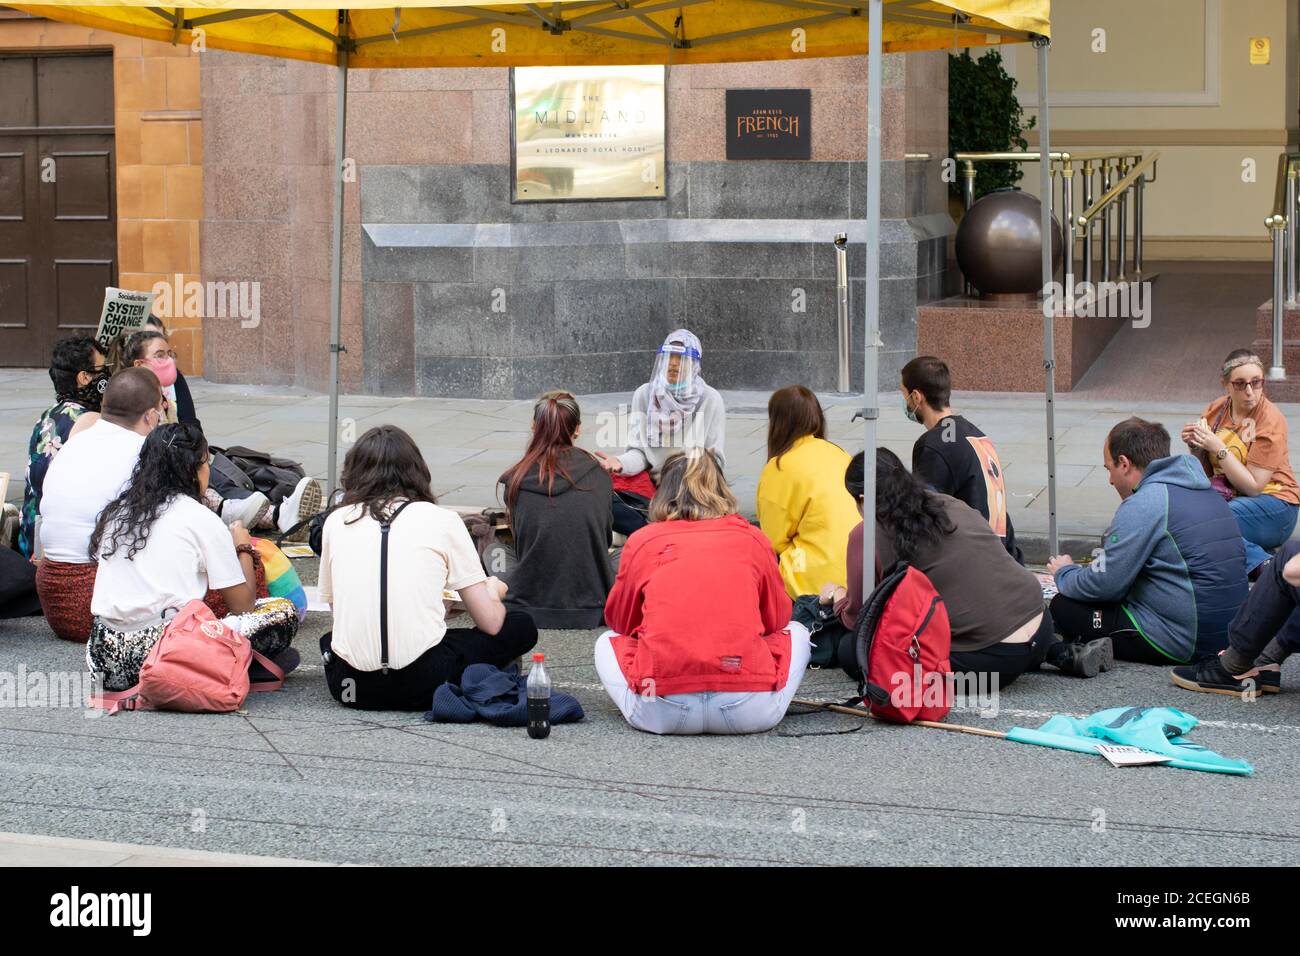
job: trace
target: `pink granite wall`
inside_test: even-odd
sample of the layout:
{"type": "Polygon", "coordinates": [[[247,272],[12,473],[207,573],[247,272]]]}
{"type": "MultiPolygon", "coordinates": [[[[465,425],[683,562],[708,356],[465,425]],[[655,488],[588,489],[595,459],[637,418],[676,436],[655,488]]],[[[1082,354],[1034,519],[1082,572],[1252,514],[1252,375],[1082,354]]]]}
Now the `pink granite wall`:
{"type": "MultiPolygon", "coordinates": [[[[261,284],[261,324],[252,330],[231,319],[204,319],[204,353],[206,373],[211,380],[326,387],[328,380],[329,301],[335,72],[324,66],[213,51],[202,57],[202,101],[207,143],[204,155],[204,220],[202,224],[202,279],[210,281],[255,281],[261,284]]],[[[348,150],[361,180],[370,166],[509,164],[509,98],[507,69],[356,70],[349,80],[348,150]]],[[[667,126],[669,162],[725,160],[725,89],[739,87],[812,88],[812,160],[861,161],[866,151],[866,59],[858,57],[795,62],[685,66],[670,69],[667,126]]],[[[927,151],[940,156],[946,146],[946,53],[887,57],[882,149],[885,160],[902,160],[904,152],[927,151]]],[[[343,342],[342,377],[345,388],[358,389],[362,380],[360,183],[350,182],[345,189],[343,342]]],[[[402,352],[410,343],[390,342],[384,347],[402,352]]]]}

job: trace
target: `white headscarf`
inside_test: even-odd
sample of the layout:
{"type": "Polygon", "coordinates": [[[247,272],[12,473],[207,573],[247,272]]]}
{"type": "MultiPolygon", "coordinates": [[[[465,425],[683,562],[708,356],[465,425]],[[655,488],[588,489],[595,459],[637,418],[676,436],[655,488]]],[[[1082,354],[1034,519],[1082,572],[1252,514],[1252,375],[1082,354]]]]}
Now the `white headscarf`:
{"type": "Polygon", "coordinates": [[[697,336],[685,329],[678,329],[669,334],[658,352],[651,381],[647,413],[647,442],[650,447],[671,447],[681,444],[688,424],[703,395],[705,383],[700,373],[701,345],[697,336]],[[670,384],[668,378],[669,363],[673,355],[681,356],[676,385],[670,384]]]}

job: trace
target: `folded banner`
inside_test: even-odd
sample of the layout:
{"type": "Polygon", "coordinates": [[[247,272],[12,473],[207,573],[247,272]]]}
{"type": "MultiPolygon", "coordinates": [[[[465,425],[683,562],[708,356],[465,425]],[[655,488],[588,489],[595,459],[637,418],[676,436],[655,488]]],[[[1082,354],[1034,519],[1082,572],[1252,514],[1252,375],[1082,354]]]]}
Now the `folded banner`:
{"type": "Polygon", "coordinates": [[[1194,716],[1170,707],[1130,707],[1108,709],[1083,718],[1055,715],[1037,729],[1013,727],[1007,733],[1007,740],[1093,754],[1098,754],[1097,743],[1102,742],[1129,746],[1171,758],[1165,765],[1182,769],[1240,775],[1253,775],[1253,767],[1246,761],[1224,757],[1184,737],[1200,722],[1194,716]]]}

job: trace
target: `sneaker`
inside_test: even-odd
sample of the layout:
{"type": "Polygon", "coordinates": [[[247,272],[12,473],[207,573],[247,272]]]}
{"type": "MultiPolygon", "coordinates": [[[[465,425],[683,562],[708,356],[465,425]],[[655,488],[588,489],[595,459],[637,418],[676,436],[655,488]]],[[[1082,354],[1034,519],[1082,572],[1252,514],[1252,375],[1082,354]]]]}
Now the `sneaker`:
{"type": "Polygon", "coordinates": [[[1175,667],[1170,672],[1171,681],[1177,686],[1192,691],[1233,696],[1242,696],[1251,691],[1258,693],[1280,693],[1280,670],[1257,670],[1252,676],[1239,679],[1228,673],[1217,656],[1197,663],[1175,667]]]}
{"type": "Polygon", "coordinates": [[[260,492],[255,492],[249,496],[241,499],[223,499],[220,509],[220,516],[228,527],[237,521],[242,522],[245,529],[252,530],[265,515],[272,505],[266,495],[260,492]]]}
{"type": "Polygon", "coordinates": [[[1113,669],[1114,665],[1113,641],[1108,637],[1095,639],[1086,643],[1066,643],[1062,651],[1062,655],[1055,664],[1062,673],[1083,678],[1093,678],[1101,672],[1113,669]]]}
{"type": "MultiPolygon", "coordinates": [[[[320,512],[322,505],[322,492],[319,483],[313,478],[305,477],[298,483],[293,492],[279,504],[276,521],[279,531],[283,533],[320,512]]],[[[309,529],[305,523],[299,530],[284,540],[298,542],[307,540],[309,529]]]]}

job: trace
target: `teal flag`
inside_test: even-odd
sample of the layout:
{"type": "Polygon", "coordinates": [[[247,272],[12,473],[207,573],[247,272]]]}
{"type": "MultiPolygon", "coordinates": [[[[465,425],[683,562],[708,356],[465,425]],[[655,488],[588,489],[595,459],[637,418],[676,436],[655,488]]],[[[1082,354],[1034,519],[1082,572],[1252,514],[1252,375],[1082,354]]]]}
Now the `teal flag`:
{"type": "Polygon", "coordinates": [[[1193,716],[1173,708],[1161,707],[1110,708],[1081,719],[1056,714],[1037,729],[1013,727],[1007,734],[1007,740],[1087,753],[1097,753],[1096,743],[1106,743],[1130,746],[1174,758],[1166,764],[1176,768],[1241,775],[1253,775],[1253,767],[1245,761],[1224,757],[1184,737],[1200,722],[1193,716]]]}

